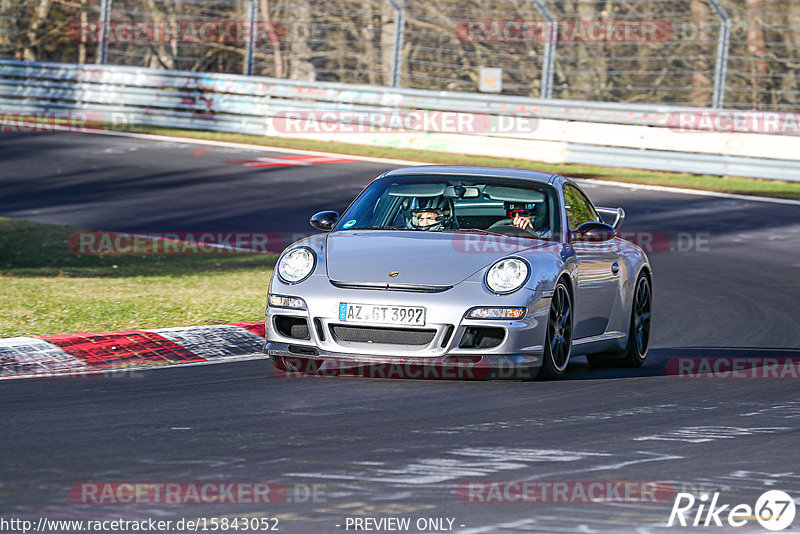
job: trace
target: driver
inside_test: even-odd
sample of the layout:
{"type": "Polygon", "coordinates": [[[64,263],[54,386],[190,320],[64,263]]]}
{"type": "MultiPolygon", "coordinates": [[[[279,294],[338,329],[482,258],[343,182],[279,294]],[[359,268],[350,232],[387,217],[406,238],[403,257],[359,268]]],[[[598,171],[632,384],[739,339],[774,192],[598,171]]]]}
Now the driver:
{"type": "Polygon", "coordinates": [[[419,230],[432,231],[453,229],[453,221],[452,216],[453,210],[452,201],[441,197],[437,197],[421,201],[419,208],[411,210],[409,223],[411,228],[419,230]]]}
{"type": "Polygon", "coordinates": [[[430,229],[429,227],[436,225],[439,218],[443,216],[442,210],[436,209],[425,209],[412,214],[413,218],[412,220],[414,225],[420,228],[430,229]]]}

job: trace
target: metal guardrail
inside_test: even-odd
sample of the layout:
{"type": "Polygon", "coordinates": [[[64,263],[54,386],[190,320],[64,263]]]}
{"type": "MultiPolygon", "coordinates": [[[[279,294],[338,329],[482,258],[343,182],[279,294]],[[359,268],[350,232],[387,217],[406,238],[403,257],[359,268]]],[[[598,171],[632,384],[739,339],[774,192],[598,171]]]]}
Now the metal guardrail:
{"type": "Polygon", "coordinates": [[[569,163],[677,172],[726,176],[736,176],[794,181],[800,181],[800,162],[773,159],[687,153],[652,150],[637,150],[637,149],[569,144],[565,163],[569,163]]]}
{"type": "MultiPolygon", "coordinates": [[[[377,86],[359,86],[335,83],[303,82],[261,77],[158,70],[133,67],[40,63],[0,60],[0,112],[46,110],[87,110],[106,114],[121,113],[136,115],[144,125],[263,135],[269,131],[271,118],[284,111],[344,110],[377,112],[387,110],[434,110],[584,122],[651,127],[665,131],[670,113],[688,110],[676,107],[547,100],[477,94],[428,91],[377,86]]],[[[800,161],[590,145],[566,142],[563,162],[661,170],[793,180],[800,180],[800,161]]],[[[503,138],[494,133],[487,141],[487,147],[503,144],[503,138]]],[[[474,140],[477,134],[458,134],[474,140]]]]}
{"type": "MultiPolygon", "coordinates": [[[[0,59],[0,78],[16,84],[22,79],[26,80],[23,87],[33,87],[32,82],[39,82],[38,87],[51,87],[53,82],[65,82],[64,89],[76,84],[89,84],[91,86],[75,87],[76,92],[92,88],[96,91],[122,93],[130,89],[143,88],[149,89],[153,97],[152,106],[159,107],[162,96],[175,96],[174,91],[201,93],[213,103],[222,104],[235,95],[243,95],[255,104],[261,99],[289,99],[299,102],[330,103],[333,109],[341,109],[359,105],[403,109],[419,109],[536,117],[541,118],[655,126],[665,126],[669,113],[688,110],[680,107],[537,99],[520,97],[371,86],[316,82],[306,82],[251,76],[159,70],[134,67],[86,65],[56,63],[30,63],[0,59]]],[[[98,98],[97,94],[82,93],[84,99],[98,98]]],[[[226,112],[220,108],[214,112],[226,112]]]]}

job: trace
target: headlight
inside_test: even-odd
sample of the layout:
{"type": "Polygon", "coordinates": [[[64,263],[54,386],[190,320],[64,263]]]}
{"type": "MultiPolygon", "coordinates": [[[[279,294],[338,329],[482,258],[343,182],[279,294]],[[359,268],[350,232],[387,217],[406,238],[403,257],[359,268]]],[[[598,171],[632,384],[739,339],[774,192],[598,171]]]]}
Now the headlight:
{"type": "Polygon", "coordinates": [[[495,293],[500,294],[505,294],[513,292],[520,288],[527,280],[530,273],[530,269],[528,265],[524,260],[517,258],[507,258],[497,262],[491,267],[487,273],[485,282],[488,288],[495,293]]]}
{"type": "Polygon", "coordinates": [[[279,261],[278,270],[278,275],[283,282],[291,284],[295,284],[304,280],[310,275],[314,268],[316,261],[316,257],[312,250],[306,247],[298,247],[285,254],[279,261]]]}

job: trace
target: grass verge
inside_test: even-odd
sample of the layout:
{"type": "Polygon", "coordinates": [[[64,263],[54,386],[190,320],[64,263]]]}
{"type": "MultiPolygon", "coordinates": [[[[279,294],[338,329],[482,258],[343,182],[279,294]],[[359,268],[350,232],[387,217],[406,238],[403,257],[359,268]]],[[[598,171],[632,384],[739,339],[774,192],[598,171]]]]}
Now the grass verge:
{"type": "Polygon", "coordinates": [[[203,253],[160,255],[121,255],[117,254],[79,255],[71,253],[66,246],[69,235],[80,230],[71,227],[0,218],[0,337],[103,331],[225,323],[263,319],[266,289],[277,257],[264,254],[203,253]]]}
{"type": "Polygon", "coordinates": [[[533,168],[574,177],[713,191],[728,193],[794,199],[800,199],[800,182],[690,174],[570,164],[555,165],[524,160],[386,147],[359,145],[345,143],[257,136],[251,135],[164,128],[156,127],[138,127],[135,132],[170,136],[232,142],[247,144],[385,158],[400,159],[440,164],[479,165],[519,168],[533,168]]]}

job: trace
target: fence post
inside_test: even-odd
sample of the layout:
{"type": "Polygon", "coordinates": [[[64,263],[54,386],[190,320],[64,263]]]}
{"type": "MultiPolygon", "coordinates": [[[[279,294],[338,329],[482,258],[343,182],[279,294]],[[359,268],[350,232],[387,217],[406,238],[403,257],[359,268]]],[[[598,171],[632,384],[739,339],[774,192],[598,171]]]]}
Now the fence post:
{"type": "Polygon", "coordinates": [[[100,34],[98,42],[96,61],[97,64],[105,64],[107,61],[108,37],[110,12],[112,0],[101,0],[100,17],[100,34]]]}
{"type": "Polygon", "coordinates": [[[709,4],[715,12],[720,22],[720,30],[717,49],[712,104],[712,108],[719,109],[724,106],[726,83],[728,57],[730,41],[730,18],[728,13],[718,0],[708,0],[709,4]]]}
{"type": "Polygon", "coordinates": [[[247,21],[248,27],[248,39],[246,45],[244,71],[244,75],[250,76],[253,72],[256,34],[258,10],[258,0],[249,0],[248,5],[248,17],[247,21]]]}
{"type": "Polygon", "coordinates": [[[402,55],[403,37],[405,21],[405,10],[403,5],[397,0],[389,0],[394,10],[395,15],[393,53],[391,84],[392,87],[398,87],[402,66],[402,55]]]}
{"type": "Polygon", "coordinates": [[[552,98],[552,88],[554,64],[554,58],[556,50],[557,29],[555,15],[548,9],[543,0],[533,0],[539,10],[547,21],[547,31],[545,37],[541,82],[540,98],[544,99],[548,99],[552,98]]]}

